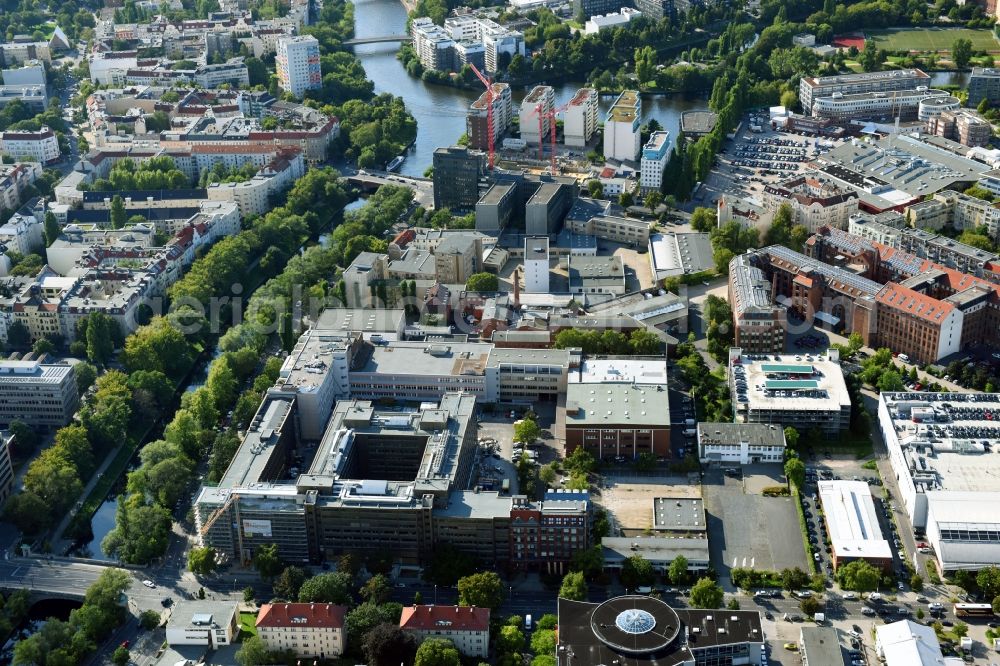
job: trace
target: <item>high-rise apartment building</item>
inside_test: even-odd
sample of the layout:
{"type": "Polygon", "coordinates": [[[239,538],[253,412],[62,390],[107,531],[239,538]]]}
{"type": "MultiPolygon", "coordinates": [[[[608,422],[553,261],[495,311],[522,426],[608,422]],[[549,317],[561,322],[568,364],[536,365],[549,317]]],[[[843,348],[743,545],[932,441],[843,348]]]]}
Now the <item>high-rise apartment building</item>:
{"type": "Polygon", "coordinates": [[[584,148],[592,138],[598,127],[598,97],[596,89],[590,88],[580,88],[570,101],[564,113],[564,141],[566,146],[571,147],[584,148]]]}
{"type": "Polygon", "coordinates": [[[641,101],[637,91],[626,90],[621,93],[608,112],[604,128],[604,155],[607,160],[632,161],[636,159],[640,149],[641,101]]]}
{"type": "MultiPolygon", "coordinates": [[[[485,92],[474,102],[470,106],[466,119],[470,147],[479,150],[488,150],[489,144],[489,135],[487,93],[485,92]]],[[[510,125],[513,115],[511,91],[508,83],[492,83],[493,137],[494,145],[499,145],[500,140],[510,125]]]]}
{"type": "Polygon", "coordinates": [[[316,37],[308,36],[287,36],[279,38],[277,43],[276,64],[277,73],[281,89],[301,98],[307,90],[320,88],[322,84],[322,77],[320,63],[319,43],[316,37]]]}
{"type": "Polygon", "coordinates": [[[968,94],[967,105],[971,108],[976,108],[985,98],[991,106],[1000,101],[1000,68],[973,67],[968,84],[968,94]]]}
{"type": "Polygon", "coordinates": [[[553,119],[550,115],[554,108],[555,101],[554,90],[551,86],[535,86],[531,92],[525,97],[521,104],[519,116],[520,134],[522,139],[529,144],[538,144],[547,140],[550,130],[550,123],[553,119]]]}

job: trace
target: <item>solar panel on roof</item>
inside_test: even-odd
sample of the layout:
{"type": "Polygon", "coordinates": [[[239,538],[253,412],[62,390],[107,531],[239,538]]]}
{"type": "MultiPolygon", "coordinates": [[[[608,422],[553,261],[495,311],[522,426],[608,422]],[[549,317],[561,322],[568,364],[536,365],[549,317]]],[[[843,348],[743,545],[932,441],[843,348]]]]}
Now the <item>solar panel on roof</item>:
{"type": "Polygon", "coordinates": [[[803,389],[818,389],[818,381],[812,380],[767,380],[765,383],[765,389],[770,390],[803,389]]]}
{"type": "Polygon", "coordinates": [[[790,374],[812,374],[813,370],[812,365],[804,364],[762,364],[761,368],[764,373],[772,372],[790,374]]]}

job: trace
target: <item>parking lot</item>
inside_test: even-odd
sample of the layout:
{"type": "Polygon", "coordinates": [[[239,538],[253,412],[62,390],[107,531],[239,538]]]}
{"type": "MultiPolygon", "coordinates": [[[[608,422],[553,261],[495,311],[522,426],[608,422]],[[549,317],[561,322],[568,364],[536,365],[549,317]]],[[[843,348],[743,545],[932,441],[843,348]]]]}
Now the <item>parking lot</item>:
{"type": "Polygon", "coordinates": [[[808,170],[811,161],[833,148],[839,142],[808,136],[803,134],[770,129],[770,123],[764,118],[748,116],[744,120],[743,129],[736,138],[725,143],[718,157],[717,162],[694,201],[689,204],[690,208],[712,204],[721,196],[725,195],[759,200],[765,186],[776,183],[808,170]],[[762,132],[752,132],[748,129],[750,125],[760,125],[762,132]]]}
{"type": "Polygon", "coordinates": [[[701,495],[700,485],[696,483],[692,484],[687,477],[646,475],[629,472],[625,465],[621,470],[611,470],[603,476],[598,503],[607,511],[620,535],[631,536],[642,534],[653,527],[653,499],[659,497],[676,497],[696,498],[701,495]]]}
{"type": "Polygon", "coordinates": [[[706,470],[703,479],[703,494],[705,501],[712,563],[723,580],[728,583],[728,570],[734,567],[777,570],[794,567],[806,569],[806,556],[798,526],[798,519],[794,500],[789,497],[766,497],[758,493],[762,488],[771,485],[781,485],[780,471],[777,465],[747,465],[745,479],[738,470],[734,476],[727,475],[720,469],[706,470]]]}

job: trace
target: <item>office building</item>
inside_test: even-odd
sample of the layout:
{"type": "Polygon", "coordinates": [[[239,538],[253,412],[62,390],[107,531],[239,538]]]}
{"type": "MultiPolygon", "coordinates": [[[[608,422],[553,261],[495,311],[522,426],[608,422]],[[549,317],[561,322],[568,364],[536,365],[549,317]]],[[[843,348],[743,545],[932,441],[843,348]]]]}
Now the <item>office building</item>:
{"type": "Polygon", "coordinates": [[[526,237],[524,249],[524,293],[549,294],[549,242],[547,236],[538,237],[526,237]]]}
{"type": "Polygon", "coordinates": [[[665,18],[673,20],[677,18],[679,14],[686,12],[692,4],[691,0],[636,0],[635,4],[636,8],[644,16],[654,21],[660,21],[665,18]]]}
{"type": "Polygon", "coordinates": [[[600,239],[628,245],[634,248],[640,248],[650,243],[650,231],[651,225],[648,220],[601,214],[589,216],[589,212],[579,215],[574,215],[574,211],[578,209],[578,203],[570,212],[565,221],[565,228],[575,234],[590,236],[600,239]]]}
{"type": "Polygon", "coordinates": [[[903,506],[915,530],[925,533],[940,572],[945,573],[960,570],[975,571],[1000,561],[1000,534],[995,508],[1000,502],[1000,465],[992,448],[1000,436],[994,415],[1000,412],[1000,393],[884,393],[879,397],[878,424],[887,448],[893,472],[897,479],[903,506]]]}
{"type": "MultiPolygon", "coordinates": [[[[919,289],[919,284],[912,283],[913,288],[904,284],[889,283],[875,296],[879,304],[876,337],[878,347],[886,346],[894,350],[905,351],[914,363],[928,363],[935,362],[959,351],[963,340],[964,308],[952,299],[940,299],[919,289]]],[[[975,298],[977,306],[984,305],[990,294],[984,290],[981,294],[966,294],[960,298],[975,298]]]]}
{"type": "Polygon", "coordinates": [[[805,626],[800,628],[798,644],[803,666],[842,666],[846,663],[844,658],[839,640],[838,631],[835,627],[825,626],[805,626]]]}
{"type": "Polygon", "coordinates": [[[783,463],[786,444],[783,428],[772,424],[754,423],[697,423],[698,458],[703,464],[710,463],[725,465],[735,464],[742,465],[764,463],[783,463]]]}
{"type": "Polygon", "coordinates": [[[729,267],[728,299],[733,313],[734,344],[749,353],[783,353],[784,347],[786,322],[783,308],[772,303],[771,296],[771,284],[761,269],[753,264],[748,255],[739,255],[731,260],[729,267]]]}
{"type": "Polygon", "coordinates": [[[955,141],[965,146],[976,147],[987,146],[992,136],[992,128],[991,123],[980,116],[977,112],[967,109],[958,109],[945,111],[927,120],[926,129],[928,133],[955,141]]]}
{"type": "Polygon", "coordinates": [[[549,142],[551,123],[555,122],[553,114],[555,102],[554,89],[550,86],[539,85],[534,87],[521,103],[519,115],[520,138],[530,145],[549,142]]]}
{"type": "MultiPolygon", "coordinates": [[[[925,124],[926,131],[932,134],[936,133],[931,128],[931,121],[939,117],[946,112],[958,110],[961,106],[961,101],[957,98],[947,94],[941,95],[930,96],[925,99],[921,100],[918,106],[917,120],[925,124]]],[[[908,93],[904,91],[893,95],[904,95],[908,93]]],[[[928,91],[928,93],[936,93],[940,91],[928,91]]]]}
{"type": "Polygon", "coordinates": [[[304,36],[283,36],[277,40],[276,65],[279,85],[282,90],[289,92],[297,98],[302,98],[307,90],[316,89],[322,87],[322,75],[320,67],[319,41],[311,35],[304,36]]]}
{"type": "Polygon", "coordinates": [[[525,203],[525,234],[530,235],[543,235],[554,234],[558,232],[565,217],[573,204],[574,188],[557,182],[543,182],[525,203]]]}
{"type": "Polygon", "coordinates": [[[652,132],[649,140],[643,147],[640,168],[640,187],[643,192],[659,191],[662,185],[663,173],[672,153],[672,144],[669,133],[665,131],[652,132]]]}
{"type": "Polygon", "coordinates": [[[458,146],[435,148],[433,159],[434,204],[436,209],[448,208],[454,212],[473,211],[479,199],[479,183],[485,171],[485,157],[483,153],[458,146]]]}
{"type": "Polygon", "coordinates": [[[968,91],[967,106],[971,108],[977,108],[985,98],[990,106],[995,106],[1000,99],[1000,68],[973,67],[969,79],[967,87],[968,91]]]}
{"type": "Polygon", "coordinates": [[[603,30],[619,27],[626,26],[634,19],[643,16],[641,12],[628,7],[622,7],[618,12],[610,13],[603,15],[592,15],[586,22],[584,28],[584,34],[589,35],[599,34],[603,30]]]}
{"type": "Polygon", "coordinates": [[[399,624],[400,628],[416,637],[419,643],[430,638],[451,640],[461,655],[470,658],[486,659],[489,655],[490,609],[472,606],[416,605],[403,607],[399,624]]]}
{"type": "Polygon", "coordinates": [[[475,205],[476,230],[487,233],[498,234],[509,225],[514,217],[517,206],[518,196],[517,186],[510,183],[499,183],[492,186],[475,205]]]}
{"type": "Polygon", "coordinates": [[[695,577],[708,570],[710,563],[708,539],[704,537],[689,537],[634,536],[630,537],[604,537],[600,542],[605,572],[620,572],[626,560],[637,555],[649,562],[655,572],[661,575],[667,575],[671,565],[677,557],[683,557],[687,562],[687,571],[695,577]]]}
{"type": "Polygon", "coordinates": [[[571,666],[577,664],[581,655],[586,655],[587,663],[598,664],[620,663],[635,666],[658,664],[757,664],[764,644],[760,613],[756,611],[674,609],[659,599],[642,595],[614,597],[599,604],[558,598],[558,625],[556,659],[557,666],[571,666]]]}
{"type": "Polygon", "coordinates": [[[445,237],[436,247],[433,252],[434,263],[437,282],[445,284],[464,284],[470,276],[483,271],[483,245],[482,238],[477,235],[473,235],[452,233],[445,237]]]}
{"type": "Polygon", "coordinates": [[[37,162],[47,165],[59,160],[60,154],[58,140],[55,134],[50,128],[44,126],[37,131],[8,131],[0,132],[0,152],[20,161],[37,162]]]}
{"type": "Polygon", "coordinates": [[[637,91],[627,90],[621,93],[609,110],[604,124],[604,155],[606,159],[622,161],[633,161],[637,159],[640,150],[641,100],[637,91]]]}
{"type": "Polygon", "coordinates": [[[907,69],[818,77],[803,77],[800,82],[799,100],[806,115],[812,115],[815,100],[821,97],[832,97],[834,93],[846,95],[875,92],[887,92],[903,90],[914,90],[920,87],[930,87],[930,76],[918,69],[907,69]]]}
{"type": "MultiPolygon", "coordinates": [[[[875,652],[885,666],[957,666],[953,660],[950,664],[949,659],[944,657],[936,634],[933,627],[907,619],[887,624],[875,626],[875,652]]],[[[961,659],[957,659],[957,663],[964,663],[961,659]]]]}
{"type": "Polygon", "coordinates": [[[186,645],[196,645],[213,649],[233,643],[239,633],[239,621],[236,602],[196,601],[179,600],[173,605],[166,627],[166,641],[169,646],[186,645]]]}
{"type": "Polygon", "coordinates": [[[543,571],[549,574],[564,574],[576,553],[590,547],[592,543],[591,533],[592,509],[589,491],[549,490],[541,502],[532,501],[522,494],[512,497],[510,512],[510,566],[515,569],[543,571]]]}
{"type": "Polygon", "coordinates": [[[843,124],[854,120],[885,121],[893,121],[897,118],[902,121],[927,120],[919,116],[932,109],[942,111],[948,108],[957,108],[961,102],[945,91],[919,88],[914,90],[899,90],[889,93],[874,91],[850,94],[835,92],[831,94],[817,97],[813,101],[812,116],[818,118],[827,118],[843,124]]]}
{"type": "Polygon", "coordinates": [[[569,277],[569,292],[576,294],[599,294],[622,295],[626,293],[626,287],[624,267],[623,261],[619,255],[609,256],[600,256],[570,255],[567,259],[567,266],[569,277]]]}
{"type": "Polygon", "coordinates": [[[681,115],[680,131],[688,139],[695,140],[711,133],[718,121],[718,114],[710,111],[685,111],[681,115]]]}
{"type": "Polygon", "coordinates": [[[563,122],[564,142],[567,147],[584,148],[588,145],[598,128],[598,95],[596,89],[590,88],[580,88],[568,103],[563,115],[563,122]]]}
{"type": "Polygon", "coordinates": [[[261,605],[255,624],[258,636],[269,652],[290,652],[302,658],[328,659],[341,656],[346,648],[344,622],[348,607],[324,603],[271,603],[261,605]]]}
{"type": "MultiPolygon", "coordinates": [[[[469,147],[477,150],[486,151],[489,147],[489,130],[487,102],[487,95],[485,91],[478,99],[471,104],[466,119],[467,128],[466,132],[469,139],[469,147]]],[[[510,87],[508,83],[492,83],[493,131],[493,144],[499,147],[501,139],[509,127],[513,117],[513,108],[510,87]]]]}
{"type": "Polygon", "coordinates": [[[826,522],[826,528],[832,548],[831,558],[835,569],[854,560],[862,560],[884,571],[891,570],[893,554],[891,545],[882,534],[868,482],[840,480],[826,481],[820,480],[817,492],[826,522]]]}
{"type": "Polygon", "coordinates": [[[623,7],[624,3],[622,0],[573,0],[573,15],[578,16],[583,15],[589,18],[599,14],[607,14],[618,10],[623,7]]]}
{"type": "Polygon", "coordinates": [[[829,350],[826,354],[801,356],[797,358],[793,355],[759,357],[752,354],[744,355],[740,349],[734,347],[730,352],[730,387],[735,414],[734,423],[763,423],[794,427],[803,433],[814,428],[833,436],[849,426],[851,403],[836,350],[829,350]]]}
{"type": "Polygon", "coordinates": [[[7,426],[14,420],[19,420],[34,428],[60,428],[71,421],[79,403],[75,374],[72,366],[65,364],[48,364],[36,360],[24,361],[0,360],[0,425],[7,426]]]}
{"type": "Polygon", "coordinates": [[[801,176],[797,176],[774,185],[765,186],[763,194],[764,207],[773,212],[786,204],[792,209],[792,225],[803,225],[813,232],[824,226],[846,230],[850,216],[858,211],[859,198],[856,192],[840,185],[833,180],[816,171],[801,176]]]}

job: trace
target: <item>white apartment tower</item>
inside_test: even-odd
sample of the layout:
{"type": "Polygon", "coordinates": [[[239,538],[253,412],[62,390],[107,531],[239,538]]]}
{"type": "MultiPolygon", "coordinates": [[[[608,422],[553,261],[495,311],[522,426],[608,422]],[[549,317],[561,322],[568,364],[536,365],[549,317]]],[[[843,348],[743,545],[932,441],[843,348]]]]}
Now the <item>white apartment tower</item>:
{"type": "Polygon", "coordinates": [[[547,237],[526,237],[525,242],[524,253],[525,293],[549,293],[549,243],[547,237]]]}
{"type": "Polygon", "coordinates": [[[640,149],[641,101],[637,91],[625,90],[619,96],[608,112],[604,128],[604,155],[607,160],[632,161],[637,159],[640,149]]]}
{"type": "Polygon", "coordinates": [[[291,93],[297,98],[301,98],[307,90],[320,88],[322,84],[322,77],[320,63],[319,42],[314,36],[285,36],[278,39],[276,58],[276,65],[280,88],[291,93]]]}
{"type": "Polygon", "coordinates": [[[564,114],[564,141],[566,146],[581,148],[585,147],[596,131],[598,126],[598,97],[596,89],[590,88],[580,88],[570,102],[564,114]]]}
{"type": "Polygon", "coordinates": [[[551,114],[554,108],[555,100],[554,89],[549,86],[536,86],[523,100],[520,107],[519,120],[521,139],[530,144],[536,144],[544,142],[550,130],[551,114]],[[541,115],[541,129],[543,136],[539,137],[539,115],[541,115]]]}
{"type": "Polygon", "coordinates": [[[670,158],[671,144],[669,132],[665,131],[652,132],[649,140],[643,147],[640,169],[640,188],[645,192],[659,190],[661,186],[665,167],[670,158]]]}

